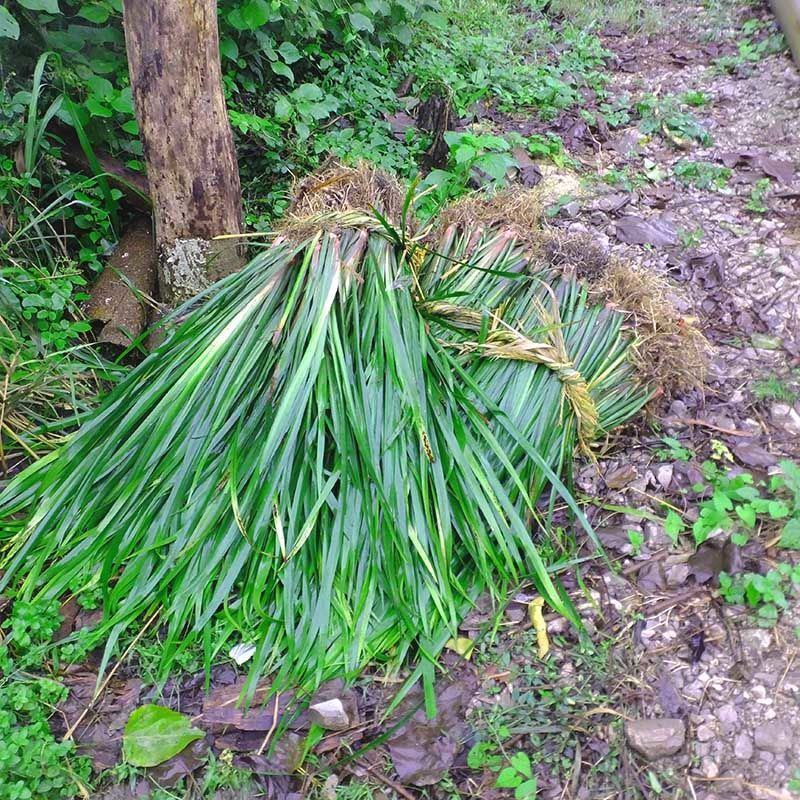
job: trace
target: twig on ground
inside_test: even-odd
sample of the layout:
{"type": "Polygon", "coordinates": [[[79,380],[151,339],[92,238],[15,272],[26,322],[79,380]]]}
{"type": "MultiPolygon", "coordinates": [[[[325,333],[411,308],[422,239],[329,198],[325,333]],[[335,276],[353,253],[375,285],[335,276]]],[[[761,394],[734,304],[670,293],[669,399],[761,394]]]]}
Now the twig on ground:
{"type": "Polygon", "coordinates": [[[85,708],[73,724],[69,727],[62,740],[67,741],[71,739],[75,731],[80,724],[108,686],[112,678],[129,654],[151,625],[157,618],[161,610],[159,607],[145,623],[139,632],[134,638],[110,671],[85,708]]]}
{"type": "Polygon", "coordinates": [[[258,751],[257,750],[257,755],[262,755],[272,736],[277,726],[278,718],[279,704],[281,693],[276,691],[274,702],[272,722],[270,727],[266,734],[258,751]]]}

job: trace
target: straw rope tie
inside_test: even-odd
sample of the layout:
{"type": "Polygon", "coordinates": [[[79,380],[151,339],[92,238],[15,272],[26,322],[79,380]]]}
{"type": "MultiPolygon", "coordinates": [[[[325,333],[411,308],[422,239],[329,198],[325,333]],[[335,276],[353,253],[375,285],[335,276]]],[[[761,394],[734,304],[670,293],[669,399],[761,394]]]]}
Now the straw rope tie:
{"type": "Polygon", "coordinates": [[[595,437],[599,422],[599,413],[590,393],[588,384],[585,379],[571,362],[568,362],[552,366],[562,384],[578,421],[580,446],[584,452],[589,452],[589,444],[595,437]]]}

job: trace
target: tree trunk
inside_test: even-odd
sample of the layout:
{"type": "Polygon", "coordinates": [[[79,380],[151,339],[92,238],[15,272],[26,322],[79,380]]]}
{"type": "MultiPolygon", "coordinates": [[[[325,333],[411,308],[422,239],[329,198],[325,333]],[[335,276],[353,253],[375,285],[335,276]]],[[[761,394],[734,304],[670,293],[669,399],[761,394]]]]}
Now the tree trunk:
{"type": "Polygon", "coordinates": [[[789,45],[796,65],[800,67],[800,0],[771,0],[771,5],[789,45]]]}
{"type": "Polygon", "coordinates": [[[216,0],[124,0],[124,27],[134,104],[143,145],[154,215],[156,243],[160,254],[159,285],[161,299],[173,305],[191,296],[215,279],[237,270],[243,265],[242,251],[235,241],[211,242],[212,236],[242,231],[242,198],[237,162],[222,89],[216,0]]]}

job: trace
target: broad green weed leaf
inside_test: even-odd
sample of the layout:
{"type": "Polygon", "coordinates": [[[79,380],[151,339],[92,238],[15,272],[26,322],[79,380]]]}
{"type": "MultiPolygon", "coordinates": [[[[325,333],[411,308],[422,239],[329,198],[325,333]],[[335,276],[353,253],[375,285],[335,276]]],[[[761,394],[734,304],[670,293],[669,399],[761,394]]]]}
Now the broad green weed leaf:
{"type": "Polygon", "coordinates": [[[783,529],[779,542],[779,548],[800,549],[800,519],[792,518],[786,524],[783,529]]]}
{"type": "Polygon", "coordinates": [[[781,501],[773,500],[768,503],[768,512],[771,518],[776,519],[783,518],[789,515],[790,510],[786,504],[781,501]]]}
{"type": "Polygon", "coordinates": [[[60,13],[58,2],[58,0],[18,0],[19,4],[28,9],[34,11],[42,11],[53,14],[57,14],[60,13]]]}
{"type": "Polygon", "coordinates": [[[371,33],[375,30],[372,21],[366,15],[356,12],[349,13],[350,22],[354,29],[360,31],[366,31],[371,33]]]}
{"type": "Polygon", "coordinates": [[[279,46],[278,51],[281,57],[286,64],[291,64],[301,59],[302,55],[296,46],[292,42],[286,41],[279,46]]]}
{"type": "Polygon", "coordinates": [[[736,513],[746,526],[750,528],[754,527],[756,519],[756,512],[752,505],[749,504],[745,505],[740,505],[736,506],[736,513]]]}
{"type": "Polygon", "coordinates": [[[536,796],[538,787],[536,778],[530,778],[515,788],[515,800],[533,800],[536,796]]]}
{"type": "Polygon", "coordinates": [[[294,82],[294,74],[290,68],[290,67],[281,61],[275,61],[270,63],[271,70],[276,74],[287,78],[292,82],[294,82]]]}
{"type": "Polygon", "coordinates": [[[149,704],[136,709],[131,715],[125,727],[123,735],[123,752],[125,760],[132,765],[140,767],[151,767],[162,763],[180,752],[192,742],[204,737],[204,732],[191,726],[188,717],[165,707],[149,704]]]}
{"type": "Polygon", "coordinates": [[[108,8],[100,4],[86,4],[79,9],[77,15],[89,21],[99,24],[105,23],[111,14],[108,8]]]}
{"type": "Polygon", "coordinates": [[[237,43],[229,37],[223,37],[220,41],[220,54],[227,59],[234,60],[238,59],[239,51],[237,43]]]}
{"type": "Polygon", "coordinates": [[[510,766],[503,769],[499,774],[496,781],[496,787],[501,788],[514,788],[518,786],[522,783],[522,777],[514,767],[510,766]]]}
{"type": "Polygon", "coordinates": [[[532,776],[530,760],[527,754],[523,752],[518,752],[510,758],[510,764],[520,773],[529,778],[532,776]]]}
{"type": "Polygon", "coordinates": [[[678,513],[671,509],[667,514],[664,523],[664,530],[674,544],[677,543],[679,535],[684,531],[686,526],[678,513]]]}
{"type": "Polygon", "coordinates": [[[0,6],[0,38],[10,38],[15,40],[19,38],[20,29],[17,21],[5,6],[0,6]]]}
{"type": "Polygon", "coordinates": [[[254,30],[264,25],[270,19],[270,8],[266,0],[249,0],[245,4],[240,7],[241,18],[248,29],[254,30]]]}
{"type": "Polygon", "coordinates": [[[292,105],[286,97],[280,97],[275,101],[274,111],[276,118],[282,121],[284,121],[290,118],[292,111],[292,105]]]}

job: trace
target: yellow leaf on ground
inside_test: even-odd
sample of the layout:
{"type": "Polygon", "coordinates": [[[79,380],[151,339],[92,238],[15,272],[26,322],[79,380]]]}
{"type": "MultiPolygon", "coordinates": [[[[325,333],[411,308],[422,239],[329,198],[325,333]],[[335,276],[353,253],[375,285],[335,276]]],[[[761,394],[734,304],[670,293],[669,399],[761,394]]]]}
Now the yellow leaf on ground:
{"type": "Polygon", "coordinates": [[[550,645],[546,625],[543,615],[544,598],[537,597],[530,601],[528,608],[530,620],[536,633],[538,648],[538,654],[539,658],[543,658],[549,653],[550,645]]]}
{"type": "Polygon", "coordinates": [[[468,660],[470,659],[474,648],[474,641],[467,637],[459,637],[454,639],[451,638],[446,644],[446,648],[452,650],[464,658],[468,660]]]}

